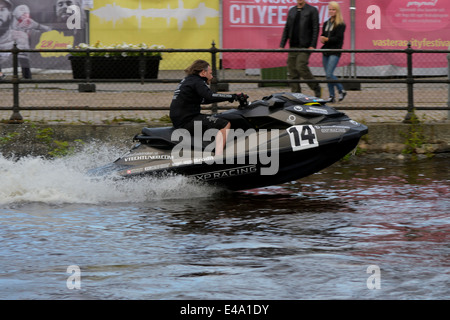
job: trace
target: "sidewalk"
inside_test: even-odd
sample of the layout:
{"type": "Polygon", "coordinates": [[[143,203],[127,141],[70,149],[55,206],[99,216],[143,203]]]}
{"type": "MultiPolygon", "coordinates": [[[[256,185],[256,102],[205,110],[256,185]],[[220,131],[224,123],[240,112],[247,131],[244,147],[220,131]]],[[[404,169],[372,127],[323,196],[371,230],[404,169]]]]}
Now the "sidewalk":
{"type": "MultiPolygon", "coordinates": [[[[25,121],[51,123],[101,124],[122,123],[146,123],[150,125],[168,124],[159,120],[169,114],[168,110],[159,111],[139,110],[119,110],[127,106],[144,108],[150,106],[160,108],[169,106],[173,92],[169,88],[177,86],[173,84],[161,84],[164,88],[151,91],[147,88],[137,83],[134,91],[102,89],[102,84],[97,84],[98,92],[88,93],[81,93],[76,90],[35,90],[32,86],[20,93],[20,106],[47,107],[53,107],[55,110],[21,110],[20,113],[25,121]],[[70,106],[88,107],[95,108],[99,107],[117,108],[117,111],[64,110],[70,106]]],[[[394,85],[389,88],[372,86],[358,91],[349,91],[344,101],[329,105],[339,110],[339,106],[350,107],[403,107],[407,106],[405,90],[394,85]],[[391,97],[398,97],[397,102],[391,97]]],[[[342,110],[351,118],[362,123],[402,122],[406,115],[406,111],[374,110],[342,110]]],[[[447,89],[443,87],[430,89],[424,88],[415,89],[414,94],[415,105],[424,107],[437,106],[446,106],[443,97],[447,97],[447,89]],[[433,101],[429,99],[429,95],[440,96],[439,101],[433,101]]],[[[275,87],[258,88],[255,84],[230,84],[230,92],[244,92],[250,96],[250,100],[256,100],[275,92],[289,92],[289,88],[275,87]]],[[[415,112],[421,121],[430,122],[448,122],[449,110],[419,110],[415,112]]],[[[7,95],[3,90],[0,106],[5,107],[12,107],[12,93],[9,88],[7,95]]],[[[8,121],[12,114],[12,110],[0,110],[0,121],[8,121]]],[[[322,83],[323,97],[327,96],[325,87],[322,83]]],[[[308,88],[303,90],[305,94],[313,94],[308,88]]],[[[222,103],[223,106],[237,106],[237,104],[222,103]]]]}
{"type": "MultiPolygon", "coordinates": [[[[86,111],[78,110],[74,111],[66,110],[57,110],[33,111],[23,110],[20,113],[25,121],[36,122],[70,124],[84,124],[89,125],[100,124],[123,123],[137,123],[139,122],[157,125],[159,123],[165,123],[164,117],[168,116],[168,111],[86,111]]],[[[405,119],[406,111],[389,111],[383,110],[379,111],[369,110],[355,110],[349,111],[347,110],[343,112],[354,120],[364,123],[382,123],[386,122],[393,123],[397,122],[400,123],[405,119]]],[[[427,122],[449,122],[447,118],[447,111],[415,111],[420,120],[427,122]]],[[[0,113],[0,121],[5,122],[11,117],[12,111],[2,111],[0,113]]]]}

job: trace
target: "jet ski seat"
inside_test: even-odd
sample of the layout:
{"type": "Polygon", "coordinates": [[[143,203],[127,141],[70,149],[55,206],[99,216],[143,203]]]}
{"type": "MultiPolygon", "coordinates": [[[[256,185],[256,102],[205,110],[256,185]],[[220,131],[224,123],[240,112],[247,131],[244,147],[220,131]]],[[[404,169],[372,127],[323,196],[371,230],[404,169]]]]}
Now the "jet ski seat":
{"type": "Polygon", "coordinates": [[[172,134],[175,129],[174,127],[162,127],[154,128],[144,127],[142,130],[140,136],[138,133],[133,140],[138,141],[145,144],[150,144],[156,147],[166,149],[170,149],[178,143],[171,140],[172,134]]]}
{"type": "Polygon", "coordinates": [[[202,141],[202,137],[196,137],[192,138],[190,134],[185,130],[180,132],[181,136],[178,134],[174,136],[172,135],[176,129],[173,127],[164,127],[152,128],[144,127],[141,132],[141,135],[136,135],[133,139],[143,143],[155,147],[165,149],[171,149],[176,145],[180,143],[185,144],[191,148],[196,149],[203,150],[207,145],[211,143],[210,141],[202,141]],[[196,142],[195,139],[199,139],[196,142]]]}
{"type": "Polygon", "coordinates": [[[147,136],[161,139],[171,141],[171,137],[173,132],[175,129],[174,127],[162,127],[154,128],[144,127],[141,132],[145,136],[147,136]]]}

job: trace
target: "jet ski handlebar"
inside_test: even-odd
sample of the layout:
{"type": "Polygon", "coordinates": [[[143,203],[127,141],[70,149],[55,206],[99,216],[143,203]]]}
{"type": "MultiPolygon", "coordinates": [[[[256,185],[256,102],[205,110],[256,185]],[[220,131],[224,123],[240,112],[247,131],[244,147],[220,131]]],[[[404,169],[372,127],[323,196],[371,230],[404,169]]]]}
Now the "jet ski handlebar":
{"type": "Polygon", "coordinates": [[[244,109],[249,105],[248,100],[249,96],[247,94],[241,93],[240,94],[236,94],[236,99],[239,103],[239,109],[244,109]]]}

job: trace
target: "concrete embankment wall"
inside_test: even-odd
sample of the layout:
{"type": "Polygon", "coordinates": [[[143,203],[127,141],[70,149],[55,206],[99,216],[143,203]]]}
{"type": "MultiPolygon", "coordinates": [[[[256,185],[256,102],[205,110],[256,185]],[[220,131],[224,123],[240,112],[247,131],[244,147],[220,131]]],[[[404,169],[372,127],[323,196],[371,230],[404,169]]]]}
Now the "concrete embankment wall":
{"type": "Polygon", "coordinates": [[[414,143],[414,141],[422,143],[421,149],[415,151],[419,153],[425,153],[429,152],[433,153],[450,152],[450,121],[438,123],[423,123],[414,125],[399,123],[379,123],[369,124],[369,134],[360,142],[360,147],[374,153],[384,152],[391,153],[399,153],[409,144],[414,143]]]}
{"type": "MultiPolygon", "coordinates": [[[[45,150],[52,141],[57,141],[61,143],[71,144],[78,140],[85,143],[95,140],[118,146],[133,146],[132,137],[139,133],[144,125],[140,124],[91,125],[79,124],[36,124],[24,123],[22,124],[0,124],[0,152],[4,154],[27,155],[35,155],[46,154],[45,150]]],[[[446,121],[437,123],[422,123],[413,126],[409,124],[397,123],[378,123],[368,124],[369,132],[361,141],[359,147],[367,153],[385,153],[400,154],[409,142],[419,142],[423,145],[418,149],[418,153],[435,153],[450,152],[450,123],[446,121]]],[[[147,126],[164,126],[164,124],[152,123],[147,126]]]]}

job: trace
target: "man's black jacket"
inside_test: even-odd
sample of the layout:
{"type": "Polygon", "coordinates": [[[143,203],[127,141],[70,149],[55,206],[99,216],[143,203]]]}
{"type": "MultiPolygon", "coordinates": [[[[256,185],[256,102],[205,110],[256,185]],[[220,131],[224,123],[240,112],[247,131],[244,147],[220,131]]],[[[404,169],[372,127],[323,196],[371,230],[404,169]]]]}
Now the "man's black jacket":
{"type": "MultiPolygon", "coordinates": [[[[319,17],[318,10],[314,7],[308,4],[305,4],[301,11],[300,26],[295,26],[301,30],[297,33],[299,38],[298,41],[300,48],[307,48],[311,47],[316,48],[318,38],[319,34],[319,17]]],[[[294,23],[297,12],[297,5],[289,9],[287,20],[284,28],[280,44],[281,49],[282,47],[283,49],[288,39],[292,39],[293,33],[294,23]]]]}
{"type": "Polygon", "coordinates": [[[221,94],[212,92],[206,83],[206,78],[201,77],[198,75],[187,75],[180,83],[174,93],[170,109],[170,117],[175,128],[177,128],[184,125],[193,119],[193,118],[201,113],[201,104],[207,104],[215,102],[229,101],[233,101],[234,96],[231,94],[221,94]]]}

